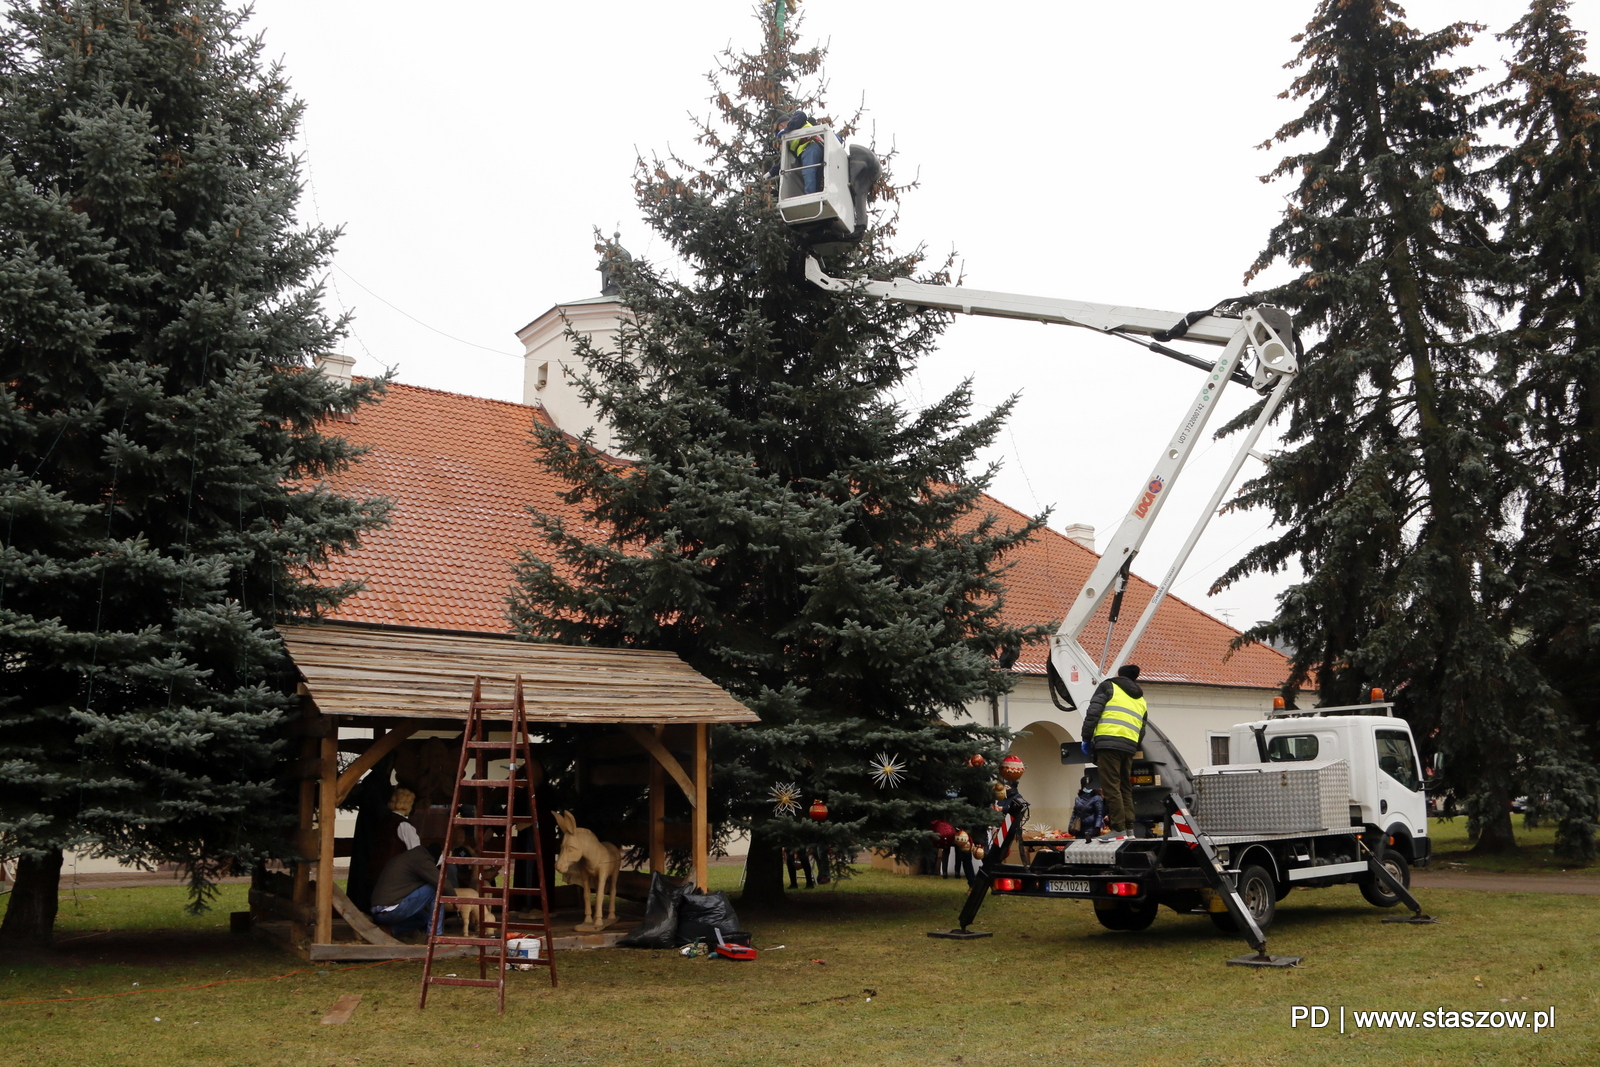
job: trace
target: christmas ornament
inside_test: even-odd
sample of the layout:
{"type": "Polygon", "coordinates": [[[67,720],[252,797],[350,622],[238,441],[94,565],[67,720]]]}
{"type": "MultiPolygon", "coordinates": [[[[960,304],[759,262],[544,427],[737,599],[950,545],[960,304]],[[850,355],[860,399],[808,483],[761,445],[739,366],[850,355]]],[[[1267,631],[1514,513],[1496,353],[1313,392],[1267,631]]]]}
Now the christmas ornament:
{"type": "Polygon", "coordinates": [[[1000,765],[1000,776],[1008,782],[1016,782],[1024,775],[1026,768],[1025,762],[1016,755],[1012,754],[1006,756],[1000,765]]]}
{"type": "Polygon", "coordinates": [[[976,767],[981,767],[985,765],[986,761],[983,755],[981,753],[972,755],[967,762],[969,766],[976,767]]]}
{"type": "Polygon", "coordinates": [[[969,853],[974,849],[970,836],[966,830],[958,830],[954,838],[954,844],[957,849],[964,853],[969,853]]]}
{"type": "Polygon", "coordinates": [[[1004,800],[1008,795],[1008,786],[1006,782],[1002,780],[995,780],[991,785],[991,790],[993,795],[996,800],[1004,800]]]}
{"type": "Polygon", "coordinates": [[[776,783],[770,790],[770,798],[774,805],[774,815],[794,816],[800,811],[800,794],[796,783],[776,783]]]}
{"type": "Polygon", "coordinates": [[[896,788],[904,775],[905,765],[898,755],[891,756],[881,751],[869,764],[871,776],[880,788],[896,788]]]}
{"type": "Polygon", "coordinates": [[[985,849],[981,846],[974,843],[971,847],[971,853],[974,858],[981,861],[985,856],[985,849]]]}
{"type": "Polygon", "coordinates": [[[828,817],[829,811],[826,805],[822,800],[818,799],[813,802],[809,809],[808,813],[811,819],[819,822],[823,821],[828,817]]]}

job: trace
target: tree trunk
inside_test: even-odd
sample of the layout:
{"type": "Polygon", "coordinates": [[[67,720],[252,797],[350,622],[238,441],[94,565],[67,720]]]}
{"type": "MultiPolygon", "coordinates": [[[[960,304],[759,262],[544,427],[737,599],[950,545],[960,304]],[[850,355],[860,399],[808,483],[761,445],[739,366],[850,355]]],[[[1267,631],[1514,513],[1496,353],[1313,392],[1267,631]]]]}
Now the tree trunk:
{"type": "Polygon", "coordinates": [[[740,899],[741,904],[745,903],[766,905],[784,903],[786,899],[781,847],[764,835],[757,832],[751,838],[747,862],[745,882],[740,899]]]}
{"type": "Polygon", "coordinates": [[[30,948],[49,947],[53,940],[53,928],[58,909],[60,872],[63,865],[62,850],[52,850],[41,856],[18,858],[16,877],[3,922],[0,926],[0,945],[9,948],[25,947],[30,948]]]}
{"type": "Polygon", "coordinates": [[[1510,796],[1504,789],[1490,788],[1485,793],[1487,812],[1479,816],[1479,835],[1472,852],[1476,854],[1504,853],[1514,851],[1516,844],[1509,804],[1510,796]]]}

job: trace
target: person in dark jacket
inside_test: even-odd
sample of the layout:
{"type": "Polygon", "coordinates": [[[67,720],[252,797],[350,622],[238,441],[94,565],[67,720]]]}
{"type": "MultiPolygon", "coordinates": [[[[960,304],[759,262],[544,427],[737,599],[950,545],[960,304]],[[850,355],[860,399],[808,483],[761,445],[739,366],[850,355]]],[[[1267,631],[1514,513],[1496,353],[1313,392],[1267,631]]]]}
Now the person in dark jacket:
{"type": "Polygon", "coordinates": [[[1140,671],[1138,666],[1127,664],[1118,669],[1116,676],[1103,682],[1096,688],[1086,711],[1083,730],[1085,753],[1094,756],[1107,809],[1108,840],[1121,840],[1133,823],[1135,815],[1130,779],[1133,756],[1140,748],[1147,719],[1147,705],[1137,681],[1140,671]]]}
{"type": "MultiPolygon", "coordinates": [[[[388,927],[396,935],[427,929],[438,882],[441,850],[439,846],[419,846],[408,850],[390,860],[381,873],[373,889],[370,913],[377,924],[388,927]]],[[[455,869],[446,865],[446,887],[452,893],[456,888],[455,869]]],[[[437,933],[442,932],[444,912],[441,908],[437,933]]]]}
{"type": "Polygon", "coordinates": [[[1103,830],[1105,819],[1105,805],[1101,791],[1091,788],[1086,774],[1081,781],[1081,787],[1074,801],[1072,820],[1068,830],[1081,838],[1092,838],[1098,836],[1103,830]]]}

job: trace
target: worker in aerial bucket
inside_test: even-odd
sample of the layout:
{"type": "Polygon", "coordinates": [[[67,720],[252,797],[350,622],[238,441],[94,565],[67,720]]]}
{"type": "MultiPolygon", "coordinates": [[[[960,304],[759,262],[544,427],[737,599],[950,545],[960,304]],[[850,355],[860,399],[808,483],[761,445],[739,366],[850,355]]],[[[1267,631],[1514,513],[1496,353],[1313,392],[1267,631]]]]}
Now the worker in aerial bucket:
{"type": "Polygon", "coordinates": [[[792,151],[796,158],[796,168],[800,173],[804,192],[808,194],[822,191],[824,149],[821,135],[796,138],[784,145],[783,138],[788,133],[813,126],[804,110],[796,110],[786,118],[779,120],[775,127],[774,136],[779,148],[780,158],[769,172],[769,177],[776,177],[782,168],[782,151],[792,151]]]}
{"type": "Polygon", "coordinates": [[[1101,683],[1094,692],[1085,714],[1082,746],[1084,753],[1093,757],[1098,770],[1107,811],[1107,842],[1125,839],[1135,817],[1130,777],[1134,755],[1140,748],[1147,721],[1147,704],[1137,680],[1141,670],[1137,665],[1126,664],[1118,668],[1116,676],[1101,683]]]}

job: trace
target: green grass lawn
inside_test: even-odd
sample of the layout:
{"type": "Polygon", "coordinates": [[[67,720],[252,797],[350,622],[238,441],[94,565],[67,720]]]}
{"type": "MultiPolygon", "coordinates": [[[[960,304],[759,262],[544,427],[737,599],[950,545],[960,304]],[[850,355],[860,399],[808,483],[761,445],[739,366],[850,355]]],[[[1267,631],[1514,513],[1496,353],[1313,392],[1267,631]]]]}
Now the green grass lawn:
{"type": "Polygon", "coordinates": [[[1480,855],[1472,852],[1473,842],[1467,838],[1467,818],[1460,815],[1452,821],[1430,818],[1428,832],[1432,839],[1434,866],[1442,870],[1471,870],[1489,872],[1521,872],[1554,873],[1578,871],[1590,874],[1600,873],[1600,866],[1576,864],[1556,857],[1553,850],[1555,831],[1550,825],[1533,828],[1526,827],[1521,816],[1512,816],[1517,846],[1515,852],[1495,855],[1480,855]]]}
{"type": "MultiPolygon", "coordinates": [[[[345,970],[310,964],[226,931],[226,910],[242,906],[243,887],[225,887],[220,908],[198,919],[185,916],[180,888],[102,890],[63,899],[59,950],[46,962],[0,958],[0,1002],[153,990],[112,999],[0,1006],[0,1043],[10,1062],[28,1065],[426,1065],[851,1064],[1191,1064],[1591,1064],[1600,1059],[1600,973],[1592,946],[1600,926],[1600,897],[1428,891],[1423,902],[1443,926],[1384,925],[1351,887],[1293,893],[1282,903],[1271,949],[1307,957],[1296,971],[1260,971],[1223,966],[1245,946],[1216,934],[1208,921],[1164,912],[1148,932],[1125,935],[1102,930],[1088,905],[1038,900],[990,900],[976,925],[996,936],[966,943],[928,939],[924,932],[951,926],[964,892],[956,882],[869,871],[837,887],[797,893],[783,914],[741,913],[764,953],[753,964],[684,959],[671,952],[613,950],[562,954],[558,991],[542,972],[512,974],[507,1015],[495,1015],[492,992],[435,987],[426,1012],[415,1010],[419,965],[412,962],[345,970]],[[1549,1009],[1557,1010],[1550,1030],[1337,1030],[1338,1009],[1549,1009]],[[1333,1008],[1333,1027],[1289,1027],[1295,1004],[1333,1008]],[[318,1020],[346,992],[363,998],[349,1025],[323,1026],[318,1020]],[[170,993],[172,987],[296,972],[286,977],[170,993]]],[[[713,880],[731,888],[737,868],[713,868],[713,880]]]]}

